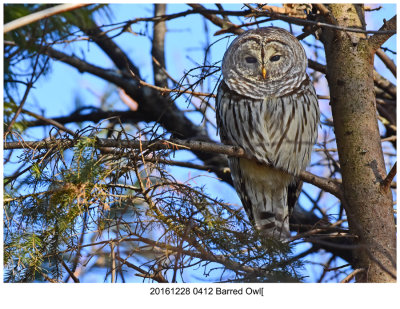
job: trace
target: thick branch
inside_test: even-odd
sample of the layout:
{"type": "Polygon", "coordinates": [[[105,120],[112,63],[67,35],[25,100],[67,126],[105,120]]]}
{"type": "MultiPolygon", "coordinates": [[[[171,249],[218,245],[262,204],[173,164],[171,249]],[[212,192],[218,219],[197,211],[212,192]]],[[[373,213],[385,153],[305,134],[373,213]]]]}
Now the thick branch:
{"type": "MultiPolygon", "coordinates": [[[[160,21],[154,22],[153,31],[152,49],[151,52],[152,56],[157,60],[153,62],[153,68],[154,82],[156,86],[165,88],[168,87],[167,79],[166,75],[162,69],[166,67],[165,62],[165,56],[164,49],[165,37],[167,30],[165,21],[160,21]]],[[[154,15],[157,16],[165,15],[166,9],[166,3],[162,4],[154,4],[154,15]]]]}
{"type": "Polygon", "coordinates": [[[92,74],[116,85],[122,88],[130,88],[137,87],[134,80],[130,80],[125,78],[119,74],[114,71],[99,67],[88,63],[88,62],[81,60],[75,56],[70,56],[60,51],[54,49],[50,47],[47,47],[44,52],[49,56],[54,59],[61,61],[76,68],[82,73],[86,72],[92,74]]]}
{"type": "MultiPolygon", "coordinates": [[[[375,34],[368,39],[370,47],[374,52],[380,48],[394,33],[389,33],[387,34],[375,34]]],[[[397,15],[395,15],[388,21],[384,21],[384,25],[378,30],[381,31],[386,31],[390,30],[395,31],[397,22],[396,23],[397,15]]]]}

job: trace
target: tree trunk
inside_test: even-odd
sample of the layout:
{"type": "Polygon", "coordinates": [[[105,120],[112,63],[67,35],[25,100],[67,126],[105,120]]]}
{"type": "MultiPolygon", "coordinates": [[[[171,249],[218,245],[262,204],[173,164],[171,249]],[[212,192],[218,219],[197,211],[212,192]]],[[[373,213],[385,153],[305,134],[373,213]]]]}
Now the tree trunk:
{"type": "MultiPolygon", "coordinates": [[[[396,266],[396,232],[393,207],[392,191],[382,188],[381,182],[385,179],[386,173],[376,113],[373,73],[374,51],[365,33],[358,33],[324,28],[321,38],[325,46],[327,66],[327,77],[329,85],[334,125],[343,181],[344,199],[343,203],[348,217],[350,231],[357,236],[357,243],[355,269],[365,269],[356,276],[356,282],[395,282],[396,266]]],[[[328,7],[331,13],[329,17],[331,23],[336,21],[338,26],[365,29],[364,11],[363,5],[345,4],[330,4],[328,7]]]]}

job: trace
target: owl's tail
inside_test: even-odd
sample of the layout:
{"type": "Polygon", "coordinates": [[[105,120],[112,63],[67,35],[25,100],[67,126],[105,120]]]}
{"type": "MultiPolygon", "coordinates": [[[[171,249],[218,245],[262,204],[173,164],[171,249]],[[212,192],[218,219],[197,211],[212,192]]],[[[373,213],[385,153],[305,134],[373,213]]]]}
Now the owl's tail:
{"type": "Polygon", "coordinates": [[[254,160],[230,158],[230,165],[233,177],[235,187],[238,192],[249,218],[264,237],[282,240],[286,240],[290,237],[289,222],[288,195],[288,187],[293,178],[288,174],[283,172],[258,163],[254,160]]]}
{"type": "Polygon", "coordinates": [[[262,204],[256,202],[260,200],[255,201],[253,208],[254,222],[255,226],[261,233],[264,237],[277,239],[284,241],[290,237],[289,220],[289,215],[287,203],[287,186],[273,190],[266,189],[263,193],[264,197],[262,204]]]}

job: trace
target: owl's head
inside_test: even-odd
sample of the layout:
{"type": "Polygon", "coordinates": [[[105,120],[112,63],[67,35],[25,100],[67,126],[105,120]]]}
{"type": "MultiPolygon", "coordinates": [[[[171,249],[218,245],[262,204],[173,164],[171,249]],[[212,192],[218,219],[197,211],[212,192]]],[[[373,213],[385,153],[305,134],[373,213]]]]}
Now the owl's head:
{"type": "Polygon", "coordinates": [[[222,64],[222,69],[223,79],[230,89],[242,95],[256,99],[262,99],[268,96],[280,96],[285,94],[298,87],[306,77],[307,58],[304,49],[297,39],[287,31],[283,29],[274,27],[267,27],[247,31],[236,38],[229,47],[225,53],[222,64]]]}

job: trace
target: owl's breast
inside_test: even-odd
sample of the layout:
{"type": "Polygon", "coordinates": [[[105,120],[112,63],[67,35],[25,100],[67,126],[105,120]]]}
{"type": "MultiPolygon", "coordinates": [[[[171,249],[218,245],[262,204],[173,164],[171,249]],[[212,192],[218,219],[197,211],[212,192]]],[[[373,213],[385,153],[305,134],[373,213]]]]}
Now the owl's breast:
{"type": "Polygon", "coordinates": [[[230,90],[223,81],[218,90],[216,107],[217,121],[220,132],[222,142],[228,144],[242,147],[249,155],[254,157],[259,161],[267,164],[271,163],[269,160],[270,153],[269,138],[264,126],[262,114],[266,114],[262,98],[257,100],[240,95],[230,90]]]}
{"type": "Polygon", "coordinates": [[[240,95],[230,90],[223,81],[218,90],[216,107],[217,111],[217,120],[221,135],[221,140],[225,143],[242,147],[250,155],[260,162],[273,165],[296,175],[307,166],[310,160],[311,150],[316,138],[317,130],[317,125],[319,121],[319,111],[317,99],[314,91],[307,86],[298,91],[285,96],[278,97],[267,95],[262,101],[240,95]]]}

